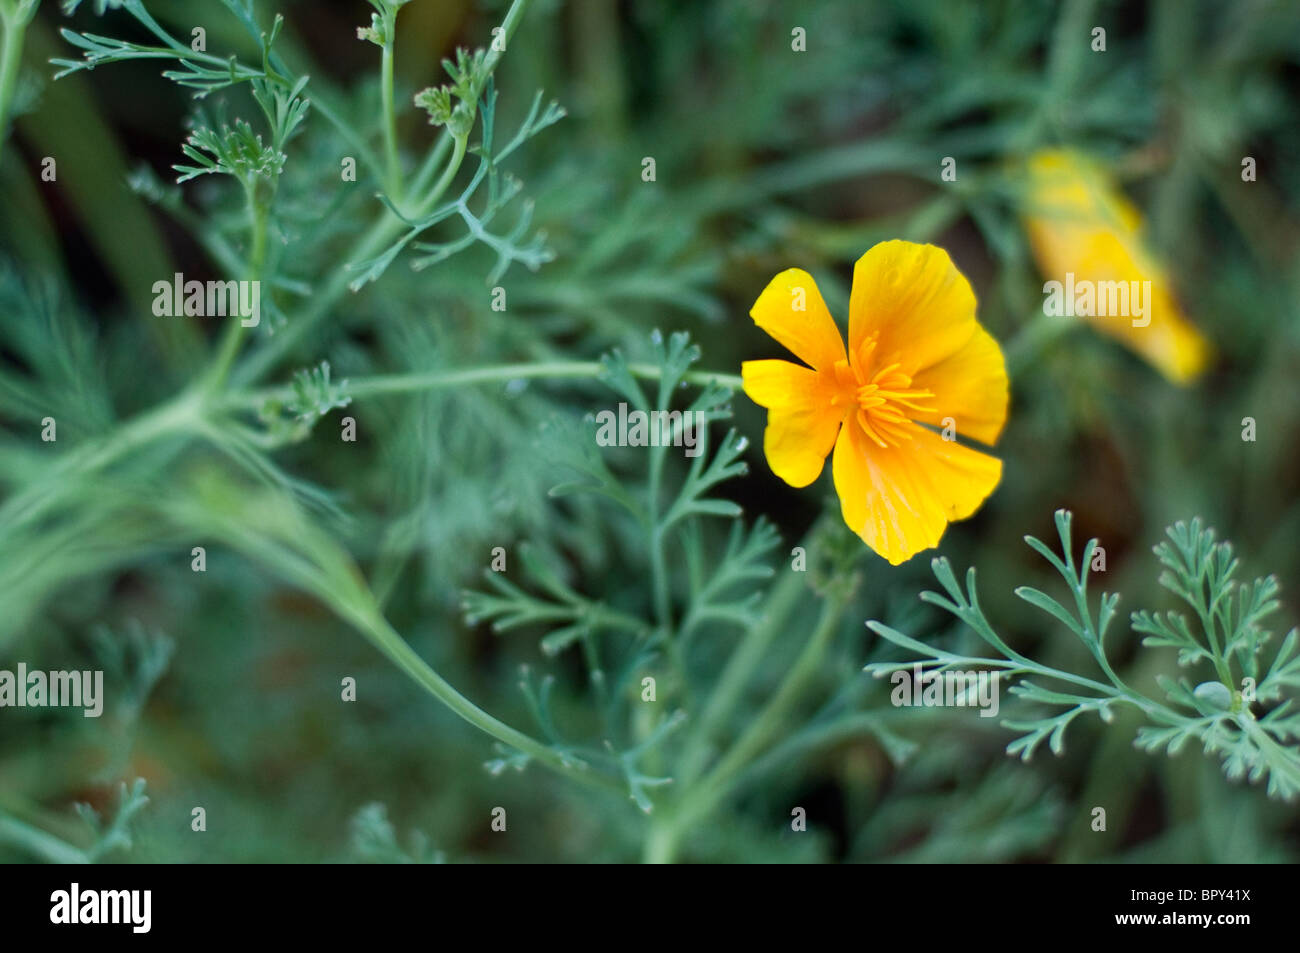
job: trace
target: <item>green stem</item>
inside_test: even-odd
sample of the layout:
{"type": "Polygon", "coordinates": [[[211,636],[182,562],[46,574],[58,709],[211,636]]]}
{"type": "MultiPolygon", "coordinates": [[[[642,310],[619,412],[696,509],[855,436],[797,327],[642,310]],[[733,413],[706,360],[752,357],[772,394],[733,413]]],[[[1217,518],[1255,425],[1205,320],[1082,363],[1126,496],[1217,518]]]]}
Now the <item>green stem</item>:
{"type": "MultiPolygon", "coordinates": [[[[847,593],[826,598],[819,622],[804,649],[779,689],[747,729],[707,776],[694,785],[684,778],[685,790],[674,806],[666,806],[651,823],[643,848],[643,859],[649,863],[668,863],[673,861],[682,836],[717,806],[755,758],[783,728],[821,666],[847,598],[847,593]]],[[[794,573],[787,573],[778,589],[773,594],[771,603],[781,603],[779,612],[770,603],[768,615],[736,652],[714,693],[714,700],[694,738],[696,746],[707,750],[709,724],[730,713],[740,692],[785,616],[785,603],[793,601],[804,588],[802,580],[794,573]],[[725,696],[726,700],[720,705],[716,701],[725,696]]],[[[684,757],[688,771],[695,754],[689,749],[684,757]]]]}
{"type": "Polygon", "coordinates": [[[455,136],[453,140],[453,153],[437,183],[421,201],[412,217],[418,219],[428,214],[436,203],[447,190],[461,166],[467,151],[468,136],[455,136]]]}
{"type": "Polygon", "coordinates": [[[1292,789],[1300,790],[1300,763],[1297,759],[1293,749],[1280,745],[1268,731],[1261,727],[1252,714],[1245,712],[1235,716],[1234,720],[1243,731],[1252,738],[1261,751],[1266,752],[1266,762],[1271,772],[1286,777],[1292,789]]]}
{"type": "Polygon", "coordinates": [[[0,815],[0,842],[7,842],[29,852],[47,862],[65,864],[86,864],[91,861],[86,852],[71,846],[55,836],[9,816],[0,815]]]}
{"type": "Polygon", "coordinates": [[[516,31],[529,4],[529,0],[514,0],[502,23],[501,29],[504,39],[500,49],[490,49],[485,59],[486,75],[492,74],[504,53],[505,48],[516,31]]]}
{"type": "Polygon", "coordinates": [[[164,437],[194,431],[199,418],[200,408],[194,395],[186,393],[127,422],[105,437],[85,444],[59,458],[41,483],[29,485],[24,491],[6,500],[0,507],[0,531],[12,530],[16,525],[36,519],[49,510],[61,496],[74,491],[80,482],[124,457],[164,437]]]}
{"type": "MultiPolygon", "coordinates": [[[[666,455],[666,447],[657,445],[651,448],[648,471],[647,508],[651,529],[650,548],[651,579],[656,622],[662,633],[670,654],[685,685],[685,675],[672,631],[672,619],[665,549],[666,525],[662,522],[661,499],[662,474],[666,455]]],[[[661,377],[660,382],[658,406],[667,406],[668,395],[664,393],[664,382],[661,377]]]]}
{"type": "MultiPolygon", "coordinates": [[[[1228,661],[1220,647],[1215,620],[1215,615],[1207,601],[1203,588],[1203,580],[1198,578],[1193,604],[1207,639],[1216,671],[1221,681],[1233,692],[1235,688],[1228,661]]],[[[1225,629],[1225,643],[1227,638],[1227,633],[1225,629]]]]}
{"type": "Polygon", "coordinates": [[[650,543],[652,586],[656,623],[663,633],[671,653],[676,661],[681,662],[680,657],[673,651],[673,643],[671,609],[668,585],[663,529],[659,522],[661,515],[658,511],[657,502],[659,491],[658,475],[652,467],[649,493],[654,507],[651,513],[651,520],[654,526],[650,543]]]}
{"type": "Polygon", "coordinates": [[[647,864],[663,864],[672,863],[677,851],[679,836],[678,830],[664,818],[657,817],[651,821],[643,847],[643,862],[647,864]]]}
{"type": "MultiPolygon", "coordinates": [[[[237,383],[247,382],[262,375],[326,316],[347,289],[351,275],[345,268],[335,268],[328,282],[313,298],[308,307],[253,355],[234,374],[237,383]]],[[[363,261],[377,254],[410,226],[385,207],[380,217],[346,255],[344,262],[363,261]]],[[[417,219],[427,213],[450,185],[466,153],[466,139],[456,139],[453,155],[439,181],[410,216],[417,219]]],[[[430,160],[446,149],[436,147],[430,160]]],[[[426,177],[423,169],[419,177],[426,177]]]]}
{"type": "Polygon", "coordinates": [[[400,206],[403,189],[401,169],[397,143],[396,116],[394,101],[394,49],[396,10],[391,10],[384,15],[384,41],[381,68],[381,90],[386,166],[386,180],[389,197],[400,206]]]}
{"type": "Polygon", "coordinates": [[[428,188],[430,179],[443,162],[448,151],[452,147],[453,137],[449,134],[444,134],[438,137],[434,147],[430,150],[411,184],[412,192],[416,194],[423,194],[428,188]]]}
{"type": "MultiPolygon", "coordinates": [[[[786,570],[768,597],[765,613],[759,623],[750,630],[732,653],[716,684],[682,757],[679,782],[688,787],[700,774],[709,755],[714,737],[730,718],[743,695],[754,672],[761,663],[792,606],[806,587],[805,579],[797,572],[786,570]]],[[[816,531],[815,526],[805,539],[810,539],[816,531]]]]}
{"type": "MultiPolygon", "coordinates": [[[[327,315],[348,287],[349,275],[344,269],[335,269],[328,284],[314,297],[310,305],[235,372],[236,383],[245,383],[258,378],[270,368],[327,315]]],[[[346,257],[345,262],[356,262],[371,258],[409,227],[406,222],[385,208],[382,214],[346,257]]],[[[417,218],[427,214],[450,186],[466,155],[468,136],[456,137],[452,156],[439,180],[430,192],[421,199],[410,217],[417,218]]],[[[502,23],[502,34],[508,42],[515,32],[527,8],[529,0],[515,0],[502,23]]],[[[435,156],[440,155],[445,148],[440,141],[418,175],[416,179],[423,182],[436,166],[435,156]]],[[[503,50],[492,50],[487,54],[485,78],[494,72],[503,54],[503,50]]]]}
{"type": "Polygon", "coordinates": [[[787,724],[809,685],[821,668],[825,653],[836,632],[841,612],[847,599],[845,594],[826,596],[818,624],[801,654],[776,693],[746,731],[701,782],[688,790],[672,815],[672,826],[683,833],[714,809],[727,794],[742,771],[787,724]]]}
{"type": "Polygon", "coordinates": [[[1114,670],[1099,643],[1093,654],[1103,672],[1116,688],[1127,694],[1135,694],[1119,676],[1114,670]]]}
{"type": "Polygon", "coordinates": [[[587,764],[564,757],[543,743],[515,729],[484,711],[459,692],[422,659],[377,610],[357,614],[346,613],[374,646],[399,669],[462,719],[506,745],[524,753],[540,763],[565,776],[582,784],[601,789],[622,792],[621,786],[610,777],[591,770],[587,764]]]}
{"type": "Polygon", "coordinates": [[[620,782],[489,715],[453,687],[408,644],[386,619],[372,590],[346,550],[332,536],[289,507],[284,510],[285,522],[265,518],[261,505],[231,488],[234,496],[223,499],[216,508],[199,500],[182,499],[160,510],[179,527],[221,540],[277,575],[280,579],[316,597],[342,620],[351,625],[403,673],[459,717],[513,749],[579,783],[609,791],[625,792],[620,782]]]}
{"type": "MultiPolygon", "coordinates": [[[[1128,695],[1136,694],[1122,680],[1114,670],[1106,657],[1102,641],[1102,636],[1094,622],[1088,603],[1086,574],[1088,570],[1086,564],[1081,573],[1075,562],[1073,553],[1067,544],[1064,555],[1066,559],[1067,577],[1076,605],[1076,610],[1086,632],[1088,648],[1105,675],[1117,689],[1128,695]]],[[[1085,557],[1092,551],[1085,549],[1085,557]]]]}
{"type": "Polygon", "coordinates": [[[3,39],[0,43],[0,156],[3,156],[3,146],[9,130],[9,115],[20,69],[26,29],[36,8],[36,3],[19,2],[15,7],[6,2],[0,10],[0,19],[3,23],[3,39]]]}
{"type": "MultiPolygon", "coordinates": [[[[577,362],[521,363],[449,370],[444,369],[406,374],[350,379],[347,390],[355,398],[418,392],[513,380],[569,378],[583,379],[600,377],[604,372],[604,364],[594,362],[577,362]]],[[[259,406],[268,399],[286,399],[293,394],[288,386],[232,393],[224,402],[227,407],[248,408],[259,406]]],[[[703,371],[692,371],[685,374],[682,379],[693,384],[706,385],[712,382],[733,389],[740,389],[742,382],[739,376],[703,371]]],[[[634,364],[628,367],[634,376],[655,381],[662,373],[656,365],[634,364]]]]}
{"type": "MultiPolygon", "coordinates": [[[[689,707],[691,697],[683,650],[674,630],[665,542],[670,523],[666,523],[661,508],[662,473],[667,449],[661,445],[651,448],[647,486],[647,512],[650,532],[649,547],[652,592],[655,621],[663,641],[666,654],[680,684],[682,705],[689,707]]],[[[666,406],[662,378],[658,406],[666,406]]]]}
{"type": "MultiPolygon", "coordinates": [[[[261,201],[255,196],[255,186],[249,186],[248,191],[248,204],[250,219],[250,252],[248,262],[248,281],[260,281],[264,273],[269,229],[269,202],[261,201]]],[[[207,377],[208,394],[214,394],[222,388],[237,356],[244,331],[243,317],[235,315],[229,317],[211,369],[207,377]]]]}
{"type": "MultiPolygon", "coordinates": [[[[983,639],[1005,656],[1010,665],[1001,667],[995,659],[979,659],[980,663],[996,667],[1010,668],[1009,674],[1030,674],[1066,682],[1131,704],[1149,714],[1161,710],[1168,711],[1163,706],[1132,690],[1116,677],[1108,684],[1087,677],[1041,665],[1010,648],[993,630],[979,610],[973,615],[968,613],[958,614],[959,618],[969,626],[983,639]]],[[[1103,670],[1108,668],[1108,664],[1102,663],[1103,670]]],[[[1098,653],[1094,652],[1094,658],[1098,658],[1098,653]]]]}
{"type": "MultiPolygon", "coordinates": [[[[284,327],[246,358],[232,374],[232,380],[238,385],[258,378],[271,367],[323,319],[347,290],[351,276],[345,267],[331,268],[328,281],[311,299],[310,303],[284,327]]],[[[405,222],[385,207],[380,217],[356,243],[345,258],[345,262],[361,261],[374,256],[407,227],[405,222]]]]}

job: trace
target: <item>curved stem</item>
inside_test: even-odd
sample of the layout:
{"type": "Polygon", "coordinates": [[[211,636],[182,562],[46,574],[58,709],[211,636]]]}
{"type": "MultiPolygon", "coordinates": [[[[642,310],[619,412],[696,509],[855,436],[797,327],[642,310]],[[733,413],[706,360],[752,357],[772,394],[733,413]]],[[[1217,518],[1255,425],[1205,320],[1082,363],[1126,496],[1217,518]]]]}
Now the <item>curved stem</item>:
{"type": "Polygon", "coordinates": [[[587,763],[565,754],[486,713],[436,672],[401,636],[386,619],[367,580],[340,543],[289,504],[274,501],[281,518],[267,518],[262,502],[236,494],[222,499],[230,505],[216,509],[186,497],[160,506],[160,512],[180,527],[218,539],[269,570],[285,582],[313,596],[345,622],[354,627],[396,667],[456,715],[516,751],[582,784],[622,793],[624,789],[615,777],[591,769],[587,763]]]}
{"type": "Polygon", "coordinates": [[[606,790],[622,791],[621,786],[611,778],[591,770],[587,764],[566,758],[545,744],[508,725],[481,709],[456,689],[425,662],[377,611],[350,616],[370,642],[399,669],[462,719],[503,743],[522,752],[542,764],[582,784],[606,790]]]}
{"type": "Polygon", "coordinates": [[[413,194],[422,194],[428,189],[430,180],[445,158],[452,145],[453,138],[450,134],[444,133],[437,140],[417,172],[411,184],[413,194]]]}
{"type": "Polygon", "coordinates": [[[30,484],[21,492],[5,500],[0,507],[0,531],[8,531],[20,524],[34,520],[48,511],[76,483],[65,478],[72,476],[88,479],[101,470],[160,439],[193,432],[200,413],[200,406],[194,395],[187,392],[128,421],[109,434],[80,446],[60,457],[47,473],[43,482],[30,484]]]}
{"type": "Polygon", "coordinates": [[[421,218],[429,213],[436,203],[447,190],[461,166],[467,151],[468,135],[453,136],[453,153],[437,183],[420,202],[412,217],[421,218]]]}

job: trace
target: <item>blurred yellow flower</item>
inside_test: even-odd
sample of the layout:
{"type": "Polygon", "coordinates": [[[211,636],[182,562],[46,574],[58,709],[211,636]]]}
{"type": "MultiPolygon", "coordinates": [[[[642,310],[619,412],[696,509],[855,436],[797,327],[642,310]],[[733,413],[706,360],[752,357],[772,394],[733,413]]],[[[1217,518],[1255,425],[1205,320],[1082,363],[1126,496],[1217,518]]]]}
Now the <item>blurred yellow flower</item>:
{"type": "Polygon", "coordinates": [[[1066,150],[1045,150],[1032,155],[1027,162],[1024,205],[1021,213],[1034,256],[1044,277],[1062,289],[1068,314],[1079,314],[1100,330],[1120,340],[1176,383],[1188,383],[1206,367],[1211,347],[1178,307],[1167,273],[1148,251],[1143,239],[1141,215],[1098,165],[1079,153],[1066,150]],[[1106,286],[1112,291],[1142,293],[1142,308],[1104,308],[1106,286]],[[1097,297],[1094,306],[1074,309],[1073,289],[1097,297]]]}
{"type": "Polygon", "coordinates": [[[875,245],[856,262],[851,293],[848,350],[810,274],[794,268],[775,276],[750,310],[755,323],[810,366],[779,360],[746,361],[742,368],[744,390],[751,399],[769,410],[763,450],[774,473],[793,486],[804,487],[816,480],[833,447],[833,478],[847,525],[894,566],[937,544],[949,522],[972,515],[1000,482],[1001,461],[955,441],[956,434],[994,444],[1007,416],[1008,380],[1000,346],[975,320],[976,299],[968,282],[940,247],[892,240],[875,245]]]}

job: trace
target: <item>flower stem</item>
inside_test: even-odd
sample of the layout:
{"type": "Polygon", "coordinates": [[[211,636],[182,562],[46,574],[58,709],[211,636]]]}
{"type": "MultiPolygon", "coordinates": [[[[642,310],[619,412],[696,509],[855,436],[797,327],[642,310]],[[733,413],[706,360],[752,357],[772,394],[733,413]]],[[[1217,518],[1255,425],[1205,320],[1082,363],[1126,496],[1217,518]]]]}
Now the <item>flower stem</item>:
{"type": "Polygon", "coordinates": [[[39,518],[76,484],[67,478],[73,476],[87,478],[160,439],[194,432],[200,417],[200,406],[192,393],[185,392],[177,397],[135,417],[104,436],[81,445],[61,456],[51,467],[41,482],[31,484],[22,491],[6,499],[0,507],[0,529],[11,530],[14,526],[39,518]]]}
{"type": "Polygon", "coordinates": [[[697,783],[687,785],[679,800],[664,807],[649,829],[643,848],[643,859],[649,863],[671,863],[681,839],[698,822],[709,815],[727,795],[748,766],[780,732],[803,697],[808,686],[820,668],[847,599],[847,591],[838,595],[827,595],[819,621],[807,644],[775,694],[737,741],[717,763],[711,772],[697,783]]]}
{"type": "Polygon", "coordinates": [[[417,172],[411,184],[413,194],[423,194],[429,186],[429,181],[445,159],[446,155],[452,144],[453,138],[449,133],[438,137],[435,145],[428,153],[420,168],[417,172]]]}
{"type": "Polygon", "coordinates": [[[0,5],[0,21],[3,25],[3,39],[0,43],[0,156],[8,132],[9,114],[16,89],[26,31],[37,5],[27,0],[20,0],[15,4],[8,0],[0,5]]]}
{"type": "MultiPolygon", "coordinates": [[[[655,618],[664,638],[671,658],[685,687],[686,683],[680,651],[673,633],[673,622],[665,550],[667,526],[661,506],[662,477],[667,448],[656,444],[650,452],[647,493],[647,511],[650,522],[650,557],[655,618]]],[[[657,406],[666,407],[670,396],[667,392],[666,382],[659,379],[657,406]]]]}
{"type": "Polygon", "coordinates": [[[835,634],[846,599],[844,595],[828,595],[824,601],[820,618],[807,644],[778,690],[758,716],[707,776],[696,786],[688,791],[674,817],[682,830],[709,813],[728,793],[738,775],[782,729],[820,668],[826,651],[835,634]]]}
{"type": "MultiPolygon", "coordinates": [[[[682,784],[689,785],[698,777],[708,756],[711,743],[721,726],[725,725],[738,704],[751,677],[779,632],[789,610],[806,587],[805,580],[796,572],[786,571],[768,597],[766,611],[757,625],[751,628],[732,653],[711,694],[708,703],[692,733],[691,740],[683,755],[679,775],[682,784]]],[[[811,539],[815,529],[806,538],[811,539]]]]}
{"type": "MultiPolygon", "coordinates": [[[[351,277],[346,268],[336,268],[328,281],[304,311],[240,366],[234,376],[238,382],[256,379],[285,354],[331,311],[334,305],[347,289],[351,277]]],[[[363,261],[376,254],[408,228],[409,224],[385,207],[380,216],[371,227],[355,244],[345,258],[345,262],[363,261]]],[[[454,143],[453,154],[438,182],[409,216],[417,219],[427,214],[450,185],[467,152],[467,137],[458,137],[454,143]]],[[[419,176],[419,180],[425,179],[445,150],[441,144],[434,149],[419,176]]]]}
{"type": "Polygon", "coordinates": [[[678,846],[679,832],[669,819],[656,817],[650,824],[643,846],[642,861],[647,864],[671,864],[675,858],[678,846]]]}
{"type": "Polygon", "coordinates": [[[426,663],[392,627],[379,611],[349,614],[372,644],[399,669],[462,719],[506,745],[520,751],[542,764],[584,785],[622,793],[622,787],[610,777],[594,771],[586,764],[565,758],[548,746],[508,725],[484,711],[463,695],[426,663]]]}
{"type": "Polygon", "coordinates": [[[516,31],[529,4],[530,0],[513,0],[511,7],[502,22],[501,29],[502,42],[499,48],[494,47],[490,49],[485,59],[486,71],[489,75],[494,71],[504,52],[507,44],[516,31]]]}
{"type": "Polygon", "coordinates": [[[91,861],[87,853],[68,844],[57,837],[12,817],[0,813],[0,842],[11,844],[48,862],[64,864],[86,864],[91,861]]]}
{"type": "Polygon", "coordinates": [[[384,16],[384,44],[382,50],[381,75],[381,92],[386,165],[386,180],[389,196],[395,203],[400,205],[403,189],[402,174],[398,152],[394,98],[394,52],[396,9],[390,9],[384,16]]]}
{"type": "Polygon", "coordinates": [[[454,137],[452,155],[436,185],[421,201],[413,216],[418,219],[428,214],[450,185],[463,162],[467,149],[468,135],[454,137]]]}
{"type": "MultiPolygon", "coordinates": [[[[232,376],[240,384],[256,379],[270,368],[325,317],[348,288],[350,277],[346,269],[336,268],[328,282],[313,297],[307,308],[239,367],[232,376]]],[[[344,262],[358,262],[372,257],[409,228],[409,224],[385,207],[379,217],[348,253],[344,262]]],[[[435,186],[421,198],[409,217],[417,219],[427,214],[450,186],[467,153],[468,137],[456,137],[452,156],[435,186]]],[[[502,35],[507,43],[517,29],[530,0],[514,0],[502,23],[502,35]]],[[[417,174],[417,182],[427,181],[445,149],[443,135],[417,174]]],[[[488,76],[494,71],[503,54],[503,49],[491,49],[486,58],[488,76]]]]}
{"type": "MultiPolygon", "coordinates": [[[[355,398],[419,392],[515,380],[538,379],[587,379],[600,377],[605,370],[602,362],[575,362],[522,363],[447,370],[443,369],[405,374],[357,378],[349,380],[347,392],[355,398]]],[[[257,407],[268,399],[286,399],[293,395],[290,387],[276,387],[232,393],[225,401],[226,407],[257,407]]],[[[742,382],[740,376],[704,371],[691,371],[683,375],[683,380],[698,385],[713,383],[735,390],[740,389],[742,382]]],[[[656,365],[634,364],[628,368],[635,377],[651,380],[659,379],[661,372],[656,365]]]]}
{"type": "MultiPolygon", "coordinates": [[[[249,282],[260,282],[265,268],[270,216],[269,202],[257,198],[255,185],[248,188],[249,232],[250,250],[247,269],[249,282]]],[[[209,394],[216,393],[224,384],[238,354],[244,330],[243,318],[239,315],[231,315],[228,319],[214,360],[206,379],[209,394]]]]}

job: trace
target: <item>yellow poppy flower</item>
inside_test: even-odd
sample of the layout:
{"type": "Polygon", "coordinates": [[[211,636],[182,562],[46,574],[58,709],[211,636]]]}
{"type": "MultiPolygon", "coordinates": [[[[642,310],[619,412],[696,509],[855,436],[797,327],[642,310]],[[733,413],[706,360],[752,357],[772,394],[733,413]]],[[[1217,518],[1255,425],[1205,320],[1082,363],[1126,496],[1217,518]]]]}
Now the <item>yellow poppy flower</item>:
{"type": "Polygon", "coordinates": [[[1123,342],[1177,384],[1190,382],[1206,367],[1211,347],[1179,308],[1166,272],[1148,250],[1143,240],[1141,215],[1100,168],[1083,155],[1067,150],[1044,150],[1031,156],[1027,164],[1025,203],[1021,214],[1035,258],[1044,277],[1064,285],[1067,298],[1073,298],[1072,287],[1096,295],[1096,305],[1066,312],[1077,313],[1105,333],[1123,342]],[[1133,308],[1118,314],[1085,313],[1104,310],[1101,289],[1106,284],[1127,296],[1130,290],[1144,299],[1140,317],[1133,308]]]}
{"type": "Polygon", "coordinates": [[[845,523],[875,551],[895,566],[938,543],[948,523],[972,515],[1000,481],[1001,461],[950,439],[955,433],[991,445],[999,436],[1007,415],[1008,381],[1000,346],[975,320],[976,299],[968,282],[940,247],[890,240],[874,246],[856,262],[851,293],[848,350],[810,274],[795,268],[773,278],[750,311],[755,323],[807,364],[806,368],[780,359],[743,362],[743,389],[752,400],[769,410],[763,450],[774,473],[794,487],[814,483],[833,448],[832,472],[845,523]]]}

